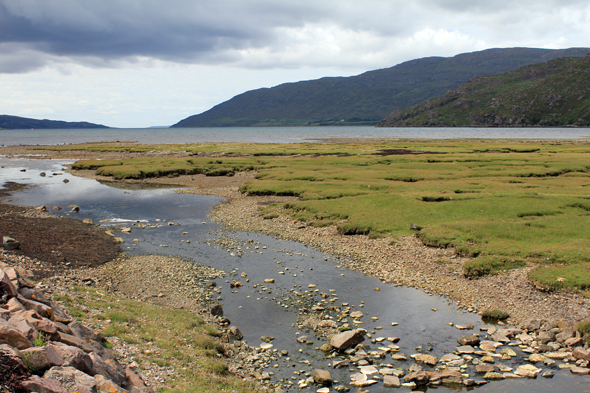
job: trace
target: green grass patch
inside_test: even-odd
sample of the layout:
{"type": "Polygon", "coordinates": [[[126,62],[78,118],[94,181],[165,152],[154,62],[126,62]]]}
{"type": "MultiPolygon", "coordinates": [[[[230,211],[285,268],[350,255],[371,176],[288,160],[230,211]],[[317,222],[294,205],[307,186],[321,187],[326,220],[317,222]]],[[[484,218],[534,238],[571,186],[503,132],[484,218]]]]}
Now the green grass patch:
{"type": "Polygon", "coordinates": [[[529,272],[529,278],[540,287],[551,290],[562,289],[569,289],[586,290],[590,289],[590,265],[585,263],[577,263],[568,265],[558,264],[553,264],[537,267],[529,272]]]}
{"type": "Polygon", "coordinates": [[[484,311],[483,310],[482,317],[483,319],[494,320],[503,320],[508,319],[510,315],[506,312],[501,310],[495,309],[489,309],[484,311]]]}
{"type": "Polygon", "coordinates": [[[229,374],[227,364],[224,359],[223,347],[219,338],[221,332],[214,326],[205,324],[202,319],[185,310],[176,310],[115,296],[91,288],[79,287],[70,297],[59,297],[70,310],[74,307],[84,307],[91,311],[85,318],[85,322],[105,326],[100,332],[106,337],[117,337],[126,342],[134,344],[140,349],[140,353],[135,355],[133,359],[142,367],[146,367],[153,363],[163,367],[175,367],[175,376],[166,382],[173,387],[160,390],[164,392],[223,392],[232,391],[245,393],[258,391],[254,384],[244,381],[229,374]]]}
{"type": "Polygon", "coordinates": [[[508,257],[490,256],[481,256],[465,263],[463,267],[463,272],[466,277],[473,278],[491,274],[495,274],[504,270],[525,266],[524,261],[508,257]]]}
{"type": "MultiPolygon", "coordinates": [[[[417,234],[425,244],[442,247],[455,247],[460,254],[474,256],[494,256],[505,260],[484,263],[476,262],[472,271],[511,268],[506,261],[512,259],[540,264],[590,265],[590,232],[586,230],[590,203],[588,199],[589,171],[590,151],[586,142],[494,140],[368,140],[363,143],[315,143],[285,144],[215,143],[167,146],[167,150],[182,149],[194,155],[188,158],[142,158],[121,160],[81,161],[75,164],[81,168],[96,168],[99,173],[116,178],[141,178],[192,173],[216,173],[223,176],[243,170],[257,171],[256,179],[242,186],[241,191],[250,195],[297,196],[299,201],[283,206],[281,210],[265,210],[263,214],[269,217],[285,212],[312,226],[330,225],[344,219],[348,222],[339,224],[339,233],[394,237],[415,234],[409,229],[412,222],[424,228],[417,234]],[[400,150],[424,153],[381,156],[382,152],[400,150]]],[[[152,150],[165,149],[167,145],[151,146],[152,150]]]]}

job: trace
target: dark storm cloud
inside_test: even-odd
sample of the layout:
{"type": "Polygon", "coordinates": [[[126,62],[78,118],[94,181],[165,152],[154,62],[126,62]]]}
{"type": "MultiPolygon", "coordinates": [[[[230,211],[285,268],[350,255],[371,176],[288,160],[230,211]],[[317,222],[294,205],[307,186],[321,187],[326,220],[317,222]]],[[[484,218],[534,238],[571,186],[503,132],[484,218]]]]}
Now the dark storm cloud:
{"type": "Polygon", "coordinates": [[[144,56],[162,59],[180,61],[206,60],[228,50],[263,47],[274,39],[274,29],[278,26],[301,26],[305,15],[315,15],[314,10],[301,6],[294,7],[280,2],[190,1],[118,0],[75,1],[63,0],[0,0],[0,52],[4,55],[15,55],[17,51],[35,51],[49,56],[62,57],[99,57],[105,60],[117,60],[137,56],[144,56]]]}

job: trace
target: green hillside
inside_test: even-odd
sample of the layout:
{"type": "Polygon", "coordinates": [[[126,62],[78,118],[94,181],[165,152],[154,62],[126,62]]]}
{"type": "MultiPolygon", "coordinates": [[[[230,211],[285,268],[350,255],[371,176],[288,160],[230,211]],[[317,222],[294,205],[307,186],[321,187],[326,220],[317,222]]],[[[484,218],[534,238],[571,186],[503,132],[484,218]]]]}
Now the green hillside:
{"type": "Polygon", "coordinates": [[[0,128],[9,129],[45,129],[86,128],[110,128],[103,125],[85,122],[70,122],[50,120],[45,119],[41,120],[7,115],[0,115],[0,128]]]}
{"type": "Polygon", "coordinates": [[[506,48],[467,53],[448,58],[431,57],[409,61],[390,68],[371,71],[352,77],[328,77],[315,80],[284,84],[271,88],[266,88],[245,92],[200,114],[188,117],[171,127],[257,126],[354,125],[375,125],[394,110],[417,104],[427,99],[441,95],[476,76],[500,74],[529,64],[540,63],[561,56],[583,57],[590,48],[575,48],[559,50],[524,48],[506,48]]]}
{"type": "Polygon", "coordinates": [[[516,70],[495,76],[477,77],[437,98],[431,99],[413,107],[400,109],[387,116],[379,125],[385,127],[431,126],[435,127],[488,126],[590,126],[590,53],[583,58],[558,58],[545,63],[526,66],[516,70]]]}

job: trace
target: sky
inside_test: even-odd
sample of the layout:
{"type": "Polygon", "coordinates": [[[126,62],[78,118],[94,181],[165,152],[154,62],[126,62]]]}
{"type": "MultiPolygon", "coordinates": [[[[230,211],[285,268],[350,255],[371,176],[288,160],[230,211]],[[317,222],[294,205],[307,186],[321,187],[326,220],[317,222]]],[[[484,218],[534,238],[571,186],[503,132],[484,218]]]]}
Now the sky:
{"type": "Polygon", "coordinates": [[[456,54],[503,47],[565,48],[590,46],[590,2],[586,0],[361,0],[0,0],[0,114],[66,121],[87,121],[115,127],[128,128],[171,125],[189,116],[200,113],[245,91],[327,76],[352,76],[371,70],[390,67],[408,60],[432,56],[450,57],[456,54]]]}

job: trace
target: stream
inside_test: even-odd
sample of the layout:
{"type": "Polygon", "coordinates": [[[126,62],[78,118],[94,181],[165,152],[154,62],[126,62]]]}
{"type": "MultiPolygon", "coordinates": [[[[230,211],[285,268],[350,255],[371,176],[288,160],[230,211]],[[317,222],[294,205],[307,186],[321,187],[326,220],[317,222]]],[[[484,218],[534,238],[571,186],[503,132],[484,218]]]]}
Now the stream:
{"type": "MultiPolygon", "coordinates": [[[[65,207],[57,214],[80,218],[91,218],[97,223],[105,219],[144,220],[151,225],[134,225],[131,234],[120,233],[126,242],[120,246],[129,254],[163,254],[179,256],[224,271],[226,276],[217,280],[216,292],[213,300],[222,304],[225,316],[243,332],[245,341],[252,346],[260,346],[262,336],[272,336],[273,349],[290,353],[273,361],[265,371],[273,373],[272,382],[289,381],[293,386],[284,385],[283,390],[290,392],[303,391],[316,392],[315,385],[300,389],[297,383],[318,368],[329,370],[336,384],[348,386],[354,365],[333,369],[331,360],[318,348],[327,341],[315,336],[313,331],[302,325],[299,309],[303,307],[350,307],[350,312],[361,311],[364,315],[356,325],[351,317],[346,318],[351,326],[366,329],[371,335],[364,340],[369,346],[367,353],[389,345],[399,346],[399,352],[407,355],[408,361],[393,360],[388,352],[378,361],[407,370],[413,361],[409,356],[420,352],[440,357],[455,350],[459,336],[480,332],[478,328],[485,325],[478,315],[461,310],[452,301],[411,288],[382,283],[378,279],[342,268],[337,257],[322,253],[301,243],[281,240],[260,233],[231,231],[208,219],[207,212],[224,199],[219,197],[175,193],[171,188],[117,188],[89,179],[75,177],[62,170],[69,162],[53,160],[4,159],[0,157],[0,186],[7,181],[35,185],[12,195],[6,202],[19,205],[46,205],[50,212],[55,205],[65,207]],[[78,205],[81,213],[68,213],[67,205],[78,205]],[[475,330],[460,330],[453,326],[474,324],[475,330]],[[231,288],[230,281],[239,281],[242,286],[231,288]],[[380,338],[400,337],[397,343],[380,338]],[[296,340],[307,335],[307,342],[301,343],[296,340]],[[265,283],[264,279],[274,279],[275,283],[265,283]]],[[[492,382],[476,388],[479,392],[553,392],[557,391],[582,392],[590,391],[589,377],[572,375],[569,371],[555,368],[555,376],[550,379],[510,379],[492,382]]],[[[518,356],[501,363],[515,367],[524,363],[523,354],[515,347],[518,356]]],[[[391,391],[380,382],[367,388],[371,393],[391,391]]],[[[470,366],[470,378],[482,380],[470,366]]],[[[330,315],[336,322],[339,313],[334,312],[330,315]]],[[[451,388],[441,386],[435,389],[446,391],[451,388]]],[[[113,222],[103,222],[102,226],[111,226],[113,222]]],[[[458,386],[452,390],[472,389],[458,386]]],[[[400,391],[411,390],[401,386],[400,391]]],[[[359,388],[351,387],[353,393],[359,388]]]]}

